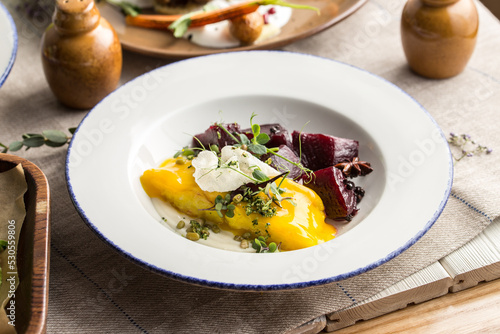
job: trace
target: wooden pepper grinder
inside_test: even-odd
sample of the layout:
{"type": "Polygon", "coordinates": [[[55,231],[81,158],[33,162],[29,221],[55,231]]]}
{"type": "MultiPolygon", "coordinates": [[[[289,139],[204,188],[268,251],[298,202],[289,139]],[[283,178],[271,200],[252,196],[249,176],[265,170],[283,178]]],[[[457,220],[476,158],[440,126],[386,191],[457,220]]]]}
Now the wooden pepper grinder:
{"type": "Polygon", "coordinates": [[[115,31],[112,27],[100,14],[93,0],[57,0],[52,24],[47,28],[42,38],[42,62],[47,81],[53,93],[61,103],[72,108],[81,109],[88,109],[94,106],[117,87],[120,78],[122,66],[122,53],[121,46],[115,31]]]}
{"type": "Polygon", "coordinates": [[[479,23],[477,11],[473,0],[408,0],[403,10],[401,22],[401,34],[404,51],[408,62],[413,71],[425,77],[439,79],[452,77],[462,72],[469,60],[475,47],[479,23]]]}

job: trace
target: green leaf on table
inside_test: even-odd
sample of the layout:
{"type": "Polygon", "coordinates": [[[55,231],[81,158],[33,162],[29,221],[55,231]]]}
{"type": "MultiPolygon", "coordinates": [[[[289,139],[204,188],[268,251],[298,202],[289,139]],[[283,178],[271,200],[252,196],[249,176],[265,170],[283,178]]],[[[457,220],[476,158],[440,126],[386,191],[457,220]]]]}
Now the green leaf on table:
{"type": "Polygon", "coordinates": [[[65,145],[66,143],[55,142],[48,140],[46,140],[45,142],[45,146],[46,145],[50,147],[60,147],[65,145]]]}
{"type": "Polygon", "coordinates": [[[41,135],[35,135],[24,139],[23,141],[23,145],[27,147],[27,149],[33,147],[39,147],[45,144],[45,138],[41,135]]]}
{"type": "Polygon", "coordinates": [[[75,133],[77,128],[75,127],[71,127],[73,128],[69,128],[68,131],[71,132],[69,133],[73,135],[75,133]]]}
{"type": "Polygon", "coordinates": [[[22,135],[22,138],[25,139],[33,137],[41,137],[39,136],[44,137],[40,134],[30,133],[26,133],[22,135]]]}
{"type": "Polygon", "coordinates": [[[20,150],[23,146],[23,142],[19,141],[14,141],[9,145],[8,150],[12,151],[13,152],[20,150]]]}
{"type": "Polygon", "coordinates": [[[63,144],[62,145],[67,143],[68,138],[64,132],[57,130],[46,130],[42,132],[42,135],[48,140],[53,143],[59,144],[63,144]]]}

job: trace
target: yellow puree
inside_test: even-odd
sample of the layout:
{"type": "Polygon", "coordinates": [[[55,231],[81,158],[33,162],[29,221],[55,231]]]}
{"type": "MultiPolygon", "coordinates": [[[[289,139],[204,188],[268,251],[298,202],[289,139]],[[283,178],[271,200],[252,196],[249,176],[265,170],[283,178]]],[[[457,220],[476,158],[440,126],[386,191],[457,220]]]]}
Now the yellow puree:
{"type": "Polygon", "coordinates": [[[246,201],[236,204],[235,214],[233,218],[224,217],[220,218],[214,210],[201,210],[213,207],[215,199],[219,194],[224,197],[226,193],[210,192],[203,191],[197,184],[193,176],[194,167],[190,168],[191,162],[187,161],[183,164],[176,164],[176,159],[167,159],[159,168],[145,171],[141,178],[141,183],[148,196],[160,198],[169,203],[178,210],[193,218],[201,218],[218,224],[223,229],[230,230],[239,236],[247,231],[266,236],[266,229],[270,236],[268,241],[281,242],[281,249],[289,251],[309,247],[325,242],[334,238],[336,233],[336,228],[325,222],[324,205],[319,196],[312,190],[288,179],[284,180],[281,187],[287,190],[282,197],[292,197],[296,207],[288,201],[281,201],[282,208],[278,208],[275,216],[268,218],[256,213],[247,216],[245,210],[246,201]],[[258,219],[258,225],[254,226],[252,221],[258,219]]]}

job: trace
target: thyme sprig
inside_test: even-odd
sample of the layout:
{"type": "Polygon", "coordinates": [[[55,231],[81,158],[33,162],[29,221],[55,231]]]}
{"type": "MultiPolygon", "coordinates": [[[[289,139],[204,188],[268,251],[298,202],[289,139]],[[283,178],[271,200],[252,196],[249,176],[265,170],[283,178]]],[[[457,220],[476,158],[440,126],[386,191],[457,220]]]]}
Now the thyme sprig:
{"type": "Polygon", "coordinates": [[[467,157],[472,157],[475,155],[484,153],[491,154],[493,150],[492,149],[477,143],[476,141],[472,139],[470,135],[466,134],[462,134],[458,135],[454,133],[450,133],[450,138],[449,136],[448,143],[452,146],[456,147],[460,150],[460,154],[458,157],[453,155],[454,160],[457,162],[467,157]]]}
{"type": "MultiPolygon", "coordinates": [[[[24,147],[26,151],[31,148],[38,147],[45,145],[51,147],[60,147],[65,145],[69,143],[72,137],[67,135],[63,132],[58,130],[46,130],[41,133],[26,133],[22,135],[22,140],[14,141],[7,145],[0,143],[1,153],[14,152],[18,151],[24,147]]],[[[69,128],[68,131],[73,135],[77,128],[69,128]]]]}

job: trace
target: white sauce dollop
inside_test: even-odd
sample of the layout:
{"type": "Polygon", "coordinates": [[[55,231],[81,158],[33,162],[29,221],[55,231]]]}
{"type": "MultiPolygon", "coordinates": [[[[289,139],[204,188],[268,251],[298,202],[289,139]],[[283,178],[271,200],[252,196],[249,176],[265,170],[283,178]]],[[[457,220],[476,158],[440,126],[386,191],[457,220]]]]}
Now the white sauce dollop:
{"type": "Polygon", "coordinates": [[[227,192],[232,191],[249,182],[253,179],[252,174],[255,169],[260,169],[264,174],[270,178],[279,175],[279,172],[257,158],[247,151],[231,146],[225,146],[221,151],[221,156],[220,160],[214,152],[206,150],[199,153],[197,157],[192,160],[192,164],[195,169],[194,176],[196,182],[202,190],[210,192],[227,192]]]}

